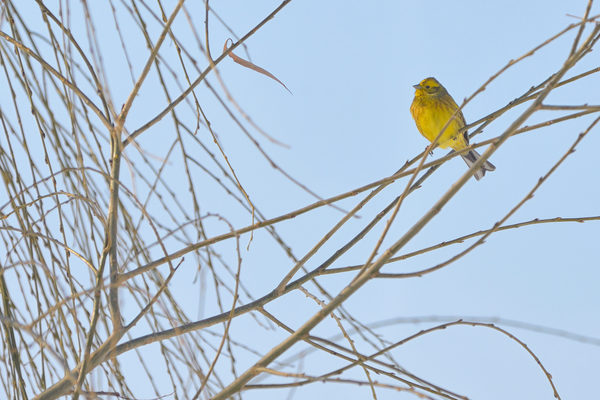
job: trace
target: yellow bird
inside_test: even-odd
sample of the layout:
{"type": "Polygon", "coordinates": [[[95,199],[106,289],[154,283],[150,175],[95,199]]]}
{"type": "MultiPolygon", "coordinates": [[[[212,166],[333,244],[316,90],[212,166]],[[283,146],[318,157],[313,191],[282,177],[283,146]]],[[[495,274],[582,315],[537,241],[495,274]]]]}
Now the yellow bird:
{"type": "MultiPolygon", "coordinates": [[[[418,84],[413,86],[416,90],[410,111],[420,133],[431,142],[435,139],[453,114],[459,107],[444,87],[433,76],[425,79],[418,84]]],[[[458,133],[467,124],[461,110],[455,117],[442,134],[437,143],[441,149],[451,148],[458,151],[466,148],[469,144],[468,132],[458,133]]],[[[497,168],[487,160],[474,175],[477,181],[484,177],[486,171],[493,171],[497,168]]],[[[481,157],[475,150],[471,150],[462,156],[469,168],[481,157]]]]}

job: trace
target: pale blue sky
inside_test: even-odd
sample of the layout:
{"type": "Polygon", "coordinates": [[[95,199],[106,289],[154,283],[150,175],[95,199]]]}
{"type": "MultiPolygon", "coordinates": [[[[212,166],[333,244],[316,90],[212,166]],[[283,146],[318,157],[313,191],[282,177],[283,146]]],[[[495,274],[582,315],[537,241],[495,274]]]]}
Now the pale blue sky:
{"type": "MultiPolygon", "coordinates": [[[[331,196],[384,177],[423,150],[427,143],[417,132],[408,109],[414,93],[412,85],[431,75],[439,79],[459,103],[513,58],[517,58],[577,20],[565,14],[582,15],[588,2],[553,1],[465,2],[293,2],[248,42],[253,61],[275,74],[294,93],[292,97],[277,84],[227,62],[220,68],[237,100],[261,127],[292,149],[264,145],[287,172],[323,196],[331,196]]],[[[599,327],[599,222],[531,226],[493,235],[485,244],[451,266],[420,279],[373,281],[346,303],[347,309],[364,322],[419,316],[473,316],[506,318],[596,337],[599,327]]],[[[545,375],[523,348],[498,332],[481,328],[454,327],[417,340],[393,352],[400,364],[427,380],[472,399],[550,399],[554,396],[545,375]]],[[[479,182],[472,179],[433,221],[400,253],[412,251],[492,226],[512,208],[553,165],[592,120],[592,116],[512,138],[490,159],[498,168],[479,182]]],[[[590,133],[563,166],[509,222],[556,217],[594,216],[599,214],[600,183],[597,150],[600,143],[596,130],[590,133]]],[[[593,345],[511,327],[505,327],[529,346],[549,371],[562,398],[591,398],[599,389],[600,349],[593,345]]],[[[574,31],[507,71],[463,110],[467,121],[478,119],[503,106],[560,68],[571,48],[574,31]]],[[[255,168],[240,168],[251,194],[271,217],[309,203],[311,198],[279,179],[267,163],[258,161],[255,168]],[[274,180],[282,185],[275,193],[263,189],[274,180]]],[[[463,161],[455,159],[445,165],[406,201],[387,243],[395,241],[408,226],[421,217],[465,170],[463,161]]],[[[304,254],[341,216],[331,209],[283,223],[279,229],[298,255],[304,254]]],[[[379,211],[405,188],[402,181],[388,188],[360,212],[362,220],[350,222],[308,265],[314,268],[362,228],[379,211]]],[[[600,77],[595,74],[549,96],[547,104],[596,104],[600,77]]],[[[294,398],[370,398],[370,388],[345,385],[319,384],[298,389],[294,398]]],[[[403,272],[426,268],[448,259],[471,243],[466,243],[383,268],[387,272],[403,272]]],[[[318,309],[297,293],[295,305],[283,300],[266,308],[296,327],[294,315],[309,316],[299,308],[318,309]]],[[[263,265],[264,254],[250,251],[245,271],[276,283],[285,267],[263,265]]],[[[365,241],[334,266],[352,265],[366,259],[382,228],[378,227],[365,241]]],[[[433,324],[395,325],[380,329],[388,341],[397,341],[433,324]]],[[[235,26],[252,26],[246,21],[253,10],[230,9],[216,3],[215,8],[235,26]]],[[[248,143],[236,135],[222,135],[223,142],[233,159],[248,155],[248,143]]],[[[499,135],[525,107],[521,107],[492,124],[475,142],[499,135]]],[[[598,66],[598,56],[592,53],[566,76],[572,76],[598,66]]],[[[352,278],[339,276],[320,279],[334,294],[352,278]]],[[[245,398],[285,398],[283,392],[249,392],[245,398]]],[[[379,399],[411,398],[386,389],[377,389],[379,399]]],[[[321,358],[309,365],[323,373],[335,362],[321,358]]],[[[328,320],[315,331],[326,336],[337,328],[328,320]]],[[[531,119],[538,122],[561,114],[547,110],[531,119]]],[[[359,199],[344,201],[343,206],[350,209],[359,199]]],[[[364,374],[357,370],[351,376],[364,380],[364,374]]],[[[434,158],[446,153],[436,150],[434,158]]]]}

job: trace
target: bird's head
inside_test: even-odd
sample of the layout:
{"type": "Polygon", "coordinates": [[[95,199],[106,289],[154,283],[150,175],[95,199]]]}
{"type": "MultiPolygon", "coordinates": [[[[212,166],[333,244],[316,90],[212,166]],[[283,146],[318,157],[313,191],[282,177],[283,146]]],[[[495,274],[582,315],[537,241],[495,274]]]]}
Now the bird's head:
{"type": "Polygon", "coordinates": [[[418,84],[413,86],[416,90],[416,95],[427,95],[425,94],[433,95],[445,91],[445,89],[434,77],[430,77],[423,80],[418,84]]]}

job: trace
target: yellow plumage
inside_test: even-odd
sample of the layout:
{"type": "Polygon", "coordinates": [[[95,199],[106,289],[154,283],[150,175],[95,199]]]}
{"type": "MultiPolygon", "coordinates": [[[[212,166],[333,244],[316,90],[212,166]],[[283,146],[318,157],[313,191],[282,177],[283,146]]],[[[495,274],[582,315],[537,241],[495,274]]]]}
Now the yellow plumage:
{"type": "MultiPolygon", "coordinates": [[[[431,142],[435,139],[451,117],[459,107],[443,86],[434,78],[426,78],[413,88],[416,88],[415,96],[410,108],[412,116],[420,133],[431,142]]],[[[437,143],[441,149],[450,148],[458,151],[466,148],[469,144],[468,131],[458,132],[467,125],[463,114],[460,110],[443,132],[437,143]]],[[[480,156],[474,149],[461,156],[470,168],[480,156]]],[[[482,165],[480,170],[475,173],[475,177],[478,181],[484,176],[486,171],[492,171],[496,169],[491,163],[487,162],[482,165]]]]}

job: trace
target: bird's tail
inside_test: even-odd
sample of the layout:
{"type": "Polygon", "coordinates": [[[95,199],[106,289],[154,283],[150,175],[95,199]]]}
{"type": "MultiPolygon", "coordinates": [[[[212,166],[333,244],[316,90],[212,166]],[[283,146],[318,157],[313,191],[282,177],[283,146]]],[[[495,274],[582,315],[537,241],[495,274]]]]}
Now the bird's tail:
{"type": "MultiPolygon", "coordinates": [[[[497,168],[494,165],[487,161],[481,166],[481,167],[474,175],[475,179],[478,181],[484,177],[486,171],[493,171],[497,168]]],[[[462,156],[463,160],[465,161],[469,168],[482,156],[474,150],[472,150],[462,156]]]]}

